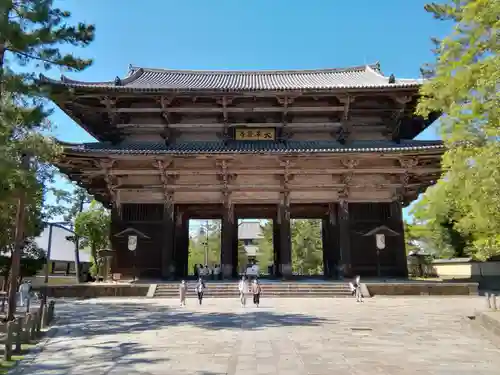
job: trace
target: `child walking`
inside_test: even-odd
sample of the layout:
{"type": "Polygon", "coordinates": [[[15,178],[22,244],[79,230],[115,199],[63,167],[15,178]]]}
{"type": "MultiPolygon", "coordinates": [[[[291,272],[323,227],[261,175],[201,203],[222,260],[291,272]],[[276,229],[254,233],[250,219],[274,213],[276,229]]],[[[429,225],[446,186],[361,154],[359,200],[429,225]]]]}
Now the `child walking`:
{"type": "Polygon", "coordinates": [[[182,280],[180,285],[179,288],[180,306],[182,307],[186,306],[186,305],[187,285],[185,281],[186,280],[182,280]]]}
{"type": "Polygon", "coordinates": [[[252,285],[253,302],[257,308],[258,306],[259,308],[260,300],[261,288],[260,284],[257,279],[254,279],[252,285]]]}

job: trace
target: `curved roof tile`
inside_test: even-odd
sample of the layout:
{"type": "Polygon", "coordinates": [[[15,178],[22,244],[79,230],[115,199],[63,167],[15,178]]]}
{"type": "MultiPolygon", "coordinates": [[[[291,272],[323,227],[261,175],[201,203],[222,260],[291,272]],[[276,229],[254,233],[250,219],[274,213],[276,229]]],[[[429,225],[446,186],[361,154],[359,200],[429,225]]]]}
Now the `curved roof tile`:
{"type": "Polygon", "coordinates": [[[423,81],[416,79],[395,79],[395,83],[389,83],[389,78],[382,75],[376,66],[366,65],[340,69],[249,71],[205,71],[154,69],[131,67],[128,75],[124,78],[106,82],[83,82],[70,79],[64,76],[59,81],[40,75],[40,81],[51,84],[77,88],[83,88],[108,89],[120,91],[149,91],[172,90],[179,91],[202,90],[227,91],[260,91],[271,90],[275,91],[292,90],[325,90],[349,88],[393,88],[418,87],[423,81]]]}
{"type": "Polygon", "coordinates": [[[114,145],[107,142],[101,142],[78,144],[60,143],[69,151],[85,153],[141,154],[217,154],[240,153],[252,154],[267,153],[315,153],[386,152],[416,151],[433,149],[444,150],[442,141],[419,141],[411,140],[398,143],[389,141],[355,141],[348,145],[343,145],[335,141],[289,141],[285,142],[265,141],[227,141],[193,141],[167,145],[162,142],[124,142],[114,145]]]}

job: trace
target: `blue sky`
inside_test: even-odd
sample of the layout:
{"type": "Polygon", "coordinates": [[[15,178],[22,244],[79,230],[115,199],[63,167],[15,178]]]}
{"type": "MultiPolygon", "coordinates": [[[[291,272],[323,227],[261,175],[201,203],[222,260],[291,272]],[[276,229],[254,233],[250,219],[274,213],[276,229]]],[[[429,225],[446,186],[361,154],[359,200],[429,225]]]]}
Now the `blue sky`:
{"type": "MultiPolygon", "coordinates": [[[[126,74],[129,64],[147,67],[182,69],[302,69],[352,66],[380,62],[384,74],[405,78],[418,77],[420,65],[433,60],[430,38],[434,36],[440,37],[448,33],[450,25],[433,19],[423,8],[425,0],[385,0],[381,1],[365,0],[311,0],[307,1],[289,0],[142,0],[56,0],[55,5],[73,13],[73,20],[96,24],[96,40],[90,47],[76,52],[82,56],[94,58],[94,64],[83,73],[68,74],[71,78],[89,81],[110,80],[126,74]]],[[[57,109],[52,118],[55,128],[53,132],[58,139],[73,142],[93,141],[91,137],[57,109]]],[[[418,139],[437,139],[436,129],[430,128],[420,135],[418,139]]],[[[54,70],[46,74],[57,78],[62,72],[54,70]]]]}

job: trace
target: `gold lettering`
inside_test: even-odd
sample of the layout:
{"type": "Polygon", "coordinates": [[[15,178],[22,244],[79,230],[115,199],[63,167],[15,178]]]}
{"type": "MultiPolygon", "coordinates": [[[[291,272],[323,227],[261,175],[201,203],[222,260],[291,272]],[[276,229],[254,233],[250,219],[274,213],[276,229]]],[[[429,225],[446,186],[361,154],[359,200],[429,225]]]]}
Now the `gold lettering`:
{"type": "Polygon", "coordinates": [[[235,132],[235,140],[275,140],[275,129],[271,128],[255,128],[253,129],[237,129],[235,132]]]}

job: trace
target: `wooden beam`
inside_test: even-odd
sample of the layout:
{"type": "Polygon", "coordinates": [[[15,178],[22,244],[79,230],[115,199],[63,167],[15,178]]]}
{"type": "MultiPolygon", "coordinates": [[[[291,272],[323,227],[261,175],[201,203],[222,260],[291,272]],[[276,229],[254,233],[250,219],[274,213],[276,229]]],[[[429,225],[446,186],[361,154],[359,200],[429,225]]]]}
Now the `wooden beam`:
{"type": "MultiPolygon", "coordinates": [[[[222,113],[226,111],[229,113],[251,113],[266,112],[270,113],[275,112],[282,112],[286,111],[291,112],[344,112],[344,106],[332,106],[298,107],[290,107],[286,108],[277,106],[275,107],[229,107],[225,108],[219,107],[168,107],[168,113],[222,113]]],[[[119,108],[113,109],[113,112],[120,113],[160,113],[165,110],[161,108],[140,108],[119,108]]],[[[77,106],[87,107],[94,112],[107,112],[107,109],[81,105],[77,106]]]]}
{"type": "MultiPolygon", "coordinates": [[[[404,187],[401,183],[384,183],[380,184],[376,183],[358,184],[354,184],[348,181],[347,176],[342,183],[316,184],[307,185],[291,184],[286,187],[276,184],[269,185],[263,184],[248,184],[234,185],[230,184],[225,187],[213,184],[175,184],[169,185],[169,192],[188,192],[192,191],[207,192],[219,192],[250,191],[254,192],[265,191],[281,192],[286,191],[292,192],[295,191],[306,191],[329,190],[343,191],[347,184],[350,189],[366,189],[367,191],[378,190],[386,190],[404,187]]],[[[130,185],[116,186],[114,190],[121,191],[135,192],[150,191],[163,192],[164,185],[152,185],[144,186],[140,185],[134,186],[130,185]]],[[[425,184],[418,183],[416,184],[408,184],[407,188],[417,188],[425,184]]]]}
{"type": "MultiPolygon", "coordinates": [[[[291,168],[289,165],[287,170],[278,168],[274,169],[231,169],[230,173],[240,175],[282,175],[286,174],[291,175],[340,175],[346,173],[346,169],[342,168],[320,169],[309,169],[291,168]]],[[[93,176],[103,175],[106,173],[117,176],[126,176],[130,175],[141,176],[145,176],[158,175],[158,170],[152,169],[113,169],[105,172],[104,170],[96,170],[82,171],[82,174],[87,174],[93,176]]],[[[191,176],[196,175],[203,176],[218,175],[222,172],[216,169],[212,170],[208,169],[204,170],[176,169],[166,169],[165,172],[168,175],[176,175],[178,176],[187,175],[191,176]]],[[[379,168],[353,169],[354,175],[361,174],[363,175],[368,174],[403,174],[407,172],[407,168],[386,168],[379,167],[379,168]]],[[[412,174],[419,175],[433,174],[441,172],[441,168],[417,168],[412,169],[412,174]]]]}
{"type": "MultiPolygon", "coordinates": [[[[318,129],[326,128],[324,129],[337,128],[341,126],[341,122],[288,122],[286,126],[289,128],[306,128],[303,130],[318,129]]],[[[224,127],[224,123],[170,123],[169,128],[176,128],[185,130],[190,128],[199,129],[205,129],[209,130],[214,129],[220,129],[224,127]]],[[[117,124],[116,127],[122,129],[135,128],[140,130],[149,128],[154,129],[163,130],[166,125],[160,124],[149,124],[132,123],[128,124],[117,124]]],[[[277,123],[271,122],[273,123],[228,123],[227,127],[249,127],[253,128],[258,127],[270,127],[279,128],[284,126],[283,122],[277,123]]],[[[383,125],[373,127],[378,129],[383,127],[383,125]]],[[[364,126],[363,124],[358,126],[364,126]]]]}

